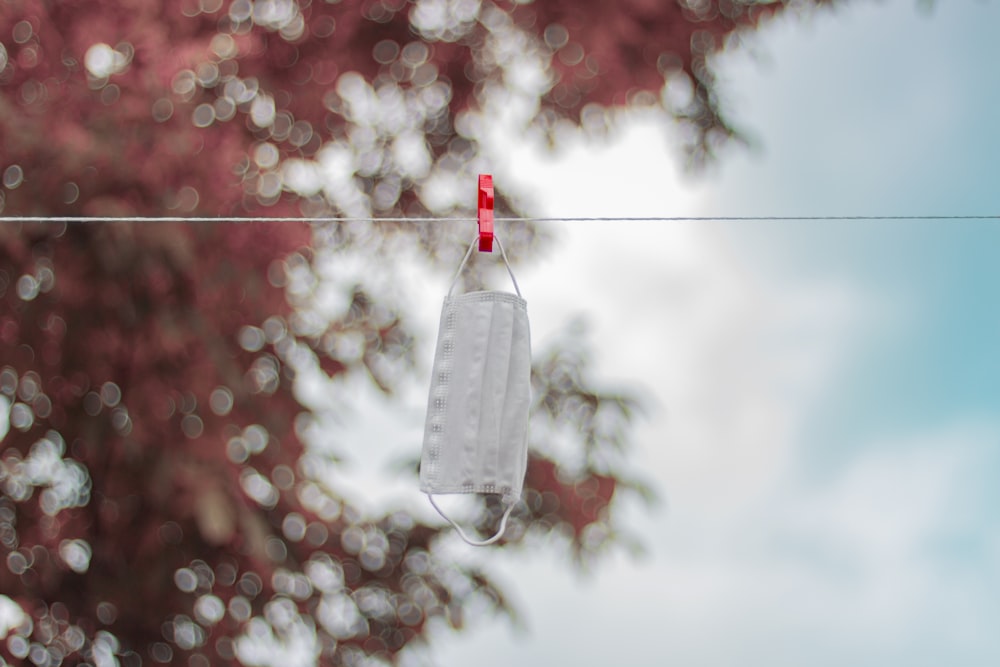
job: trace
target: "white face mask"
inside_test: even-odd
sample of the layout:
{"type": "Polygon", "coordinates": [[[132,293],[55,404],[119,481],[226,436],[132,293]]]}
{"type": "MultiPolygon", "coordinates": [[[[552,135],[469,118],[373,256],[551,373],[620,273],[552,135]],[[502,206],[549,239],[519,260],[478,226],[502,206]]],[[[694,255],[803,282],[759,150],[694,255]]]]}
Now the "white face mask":
{"type": "Polygon", "coordinates": [[[502,536],[510,513],[521,495],[527,462],[527,428],[530,403],[530,336],[526,306],[499,240],[495,238],[517,294],[493,291],[474,292],[452,296],[455,285],[478,240],[473,242],[459,267],[443,305],[432,375],[420,469],[420,490],[427,493],[433,507],[457,529],[463,540],[477,546],[491,544],[502,536]],[[454,494],[459,493],[500,494],[506,507],[497,533],[487,540],[473,541],[437,506],[432,494],[454,494]]]}

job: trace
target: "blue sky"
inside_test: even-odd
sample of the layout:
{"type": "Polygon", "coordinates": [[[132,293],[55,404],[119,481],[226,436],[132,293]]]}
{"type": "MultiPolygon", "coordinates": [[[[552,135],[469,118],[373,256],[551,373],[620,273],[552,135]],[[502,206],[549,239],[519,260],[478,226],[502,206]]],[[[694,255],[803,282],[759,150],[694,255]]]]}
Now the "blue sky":
{"type": "MultiPolygon", "coordinates": [[[[530,630],[522,633],[490,621],[458,637],[442,631],[432,665],[710,665],[991,665],[999,663],[1000,522],[995,517],[1000,451],[1000,311],[994,303],[1000,279],[1000,222],[847,222],[843,223],[575,224],[561,228],[557,251],[519,274],[539,346],[574,314],[584,314],[602,373],[645,386],[655,407],[640,430],[634,465],[649,474],[667,502],[652,511],[626,506],[626,517],[650,548],[643,559],[618,555],[586,577],[568,573],[560,553],[478,554],[513,586],[530,630]]],[[[750,149],[733,146],[705,174],[679,175],[670,129],[634,113],[610,141],[571,139],[553,157],[528,144],[498,151],[497,188],[507,180],[530,192],[544,215],[797,215],[996,214],[1000,86],[1000,3],[943,1],[929,14],[909,0],[853,5],[803,20],[780,19],[716,64],[730,115],[754,139],[750,149]]]]}
{"type": "MultiPolygon", "coordinates": [[[[763,156],[740,156],[721,167],[720,189],[736,196],[741,206],[769,213],[978,214],[996,211],[995,178],[1000,135],[994,110],[1000,100],[999,52],[990,36],[999,12],[995,2],[941,3],[929,14],[916,11],[908,1],[852,7],[795,32],[785,32],[765,41],[773,62],[763,67],[745,60],[728,70],[737,98],[755,119],[747,122],[759,139],[763,156]],[[741,83],[753,78],[753,89],[741,83]]],[[[740,241],[754,248],[758,257],[802,276],[849,273],[888,300],[912,308],[913,328],[909,335],[872,340],[848,371],[854,398],[843,396],[821,420],[828,430],[838,422],[868,422],[872,428],[924,427],[957,410],[989,415],[1000,402],[1000,355],[992,353],[1000,326],[1000,312],[988,306],[989,286],[998,284],[994,248],[1000,234],[997,223],[906,222],[809,225],[790,223],[752,226],[736,232],[740,241]]]]}

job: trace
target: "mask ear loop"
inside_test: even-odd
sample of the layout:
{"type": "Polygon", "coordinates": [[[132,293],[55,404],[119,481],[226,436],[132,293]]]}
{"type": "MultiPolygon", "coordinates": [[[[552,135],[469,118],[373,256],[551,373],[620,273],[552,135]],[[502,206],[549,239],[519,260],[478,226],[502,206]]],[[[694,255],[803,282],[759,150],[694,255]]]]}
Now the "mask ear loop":
{"type": "Polygon", "coordinates": [[[436,511],[455,528],[461,538],[467,543],[472,546],[486,546],[492,544],[501,538],[505,532],[507,521],[513,509],[516,504],[516,500],[511,502],[505,510],[496,533],[491,537],[485,540],[479,541],[470,539],[460,526],[452,519],[444,513],[434,500],[432,494],[427,494],[430,502],[436,511]]]}
{"type": "MultiPolygon", "coordinates": [[[[451,296],[460,276],[473,252],[478,243],[478,236],[470,245],[461,263],[452,280],[447,296],[451,296]]],[[[519,286],[510,266],[509,262],[502,244],[497,236],[494,236],[494,240],[499,248],[504,263],[518,297],[523,298],[519,289],[519,286]]]]}

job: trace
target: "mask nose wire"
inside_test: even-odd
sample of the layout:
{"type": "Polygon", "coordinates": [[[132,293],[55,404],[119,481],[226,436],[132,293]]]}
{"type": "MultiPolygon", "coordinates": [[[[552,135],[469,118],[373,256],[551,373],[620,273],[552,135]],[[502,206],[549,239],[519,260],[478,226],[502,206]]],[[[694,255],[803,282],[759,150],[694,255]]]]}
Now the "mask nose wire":
{"type": "Polygon", "coordinates": [[[505,531],[507,521],[517,501],[509,503],[503,515],[497,531],[493,536],[485,540],[479,541],[470,539],[459,525],[442,511],[435,501],[432,494],[427,494],[430,502],[436,511],[447,521],[454,527],[462,539],[471,546],[486,546],[495,542],[501,538],[505,531]]]}

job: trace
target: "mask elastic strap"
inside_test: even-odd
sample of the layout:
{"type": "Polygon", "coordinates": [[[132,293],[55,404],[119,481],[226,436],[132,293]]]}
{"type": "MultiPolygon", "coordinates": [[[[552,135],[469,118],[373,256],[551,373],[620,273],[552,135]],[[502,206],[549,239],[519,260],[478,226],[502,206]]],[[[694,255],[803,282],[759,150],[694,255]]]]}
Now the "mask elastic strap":
{"type": "MultiPolygon", "coordinates": [[[[453,278],[447,296],[451,296],[459,277],[464,269],[474,249],[477,245],[479,240],[477,236],[470,245],[460,265],[453,278]]],[[[518,297],[522,297],[518,284],[510,266],[508,259],[499,237],[494,236],[494,240],[500,249],[501,255],[507,271],[512,280],[513,285],[518,297]]]]}
{"type": "Polygon", "coordinates": [[[462,539],[467,543],[473,546],[486,546],[495,542],[501,538],[505,532],[507,520],[517,502],[515,501],[510,503],[504,512],[499,526],[497,532],[491,537],[485,540],[479,541],[470,539],[459,525],[444,513],[434,500],[432,494],[427,494],[431,504],[438,513],[455,528],[462,539]]]}

